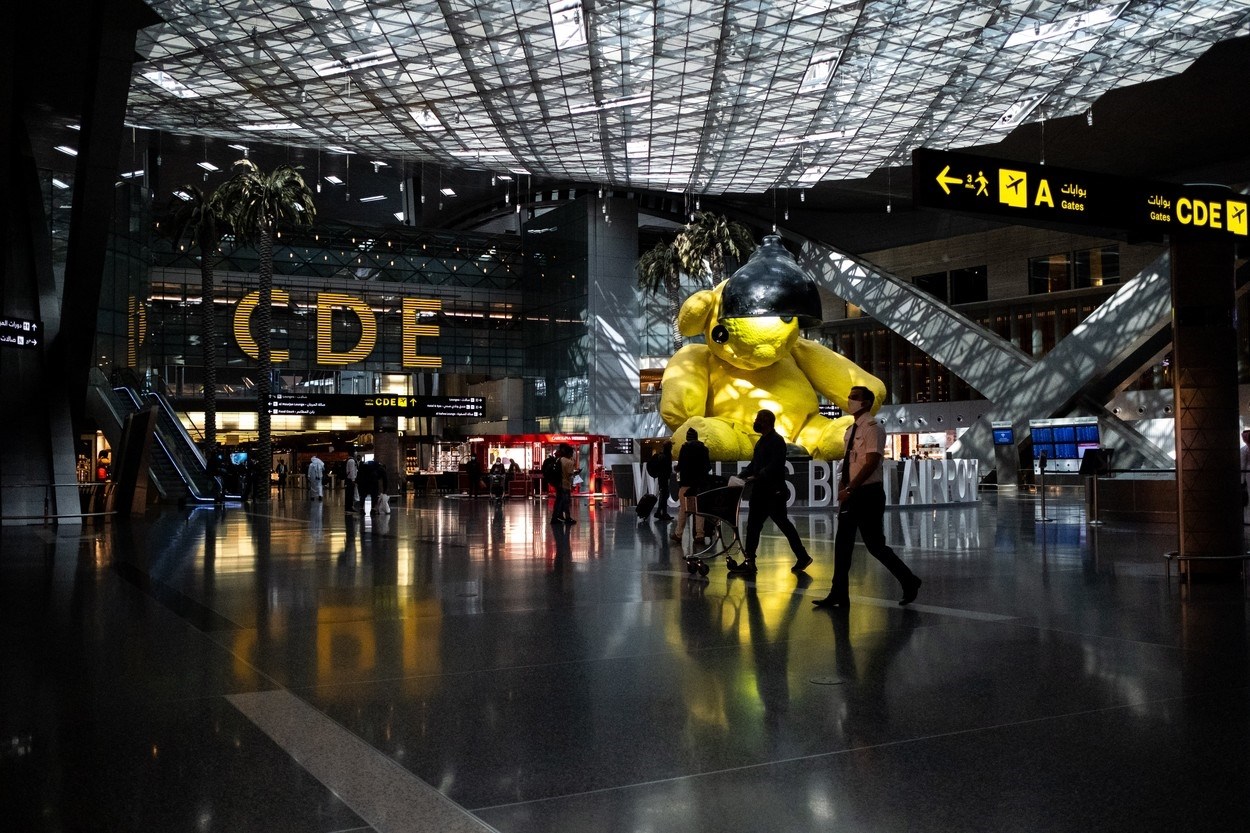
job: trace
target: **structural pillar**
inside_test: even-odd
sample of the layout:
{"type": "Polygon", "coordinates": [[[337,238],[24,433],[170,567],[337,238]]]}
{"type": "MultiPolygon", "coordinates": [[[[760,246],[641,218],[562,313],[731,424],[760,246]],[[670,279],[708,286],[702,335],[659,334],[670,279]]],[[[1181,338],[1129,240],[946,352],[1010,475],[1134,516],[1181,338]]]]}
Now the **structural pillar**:
{"type": "Polygon", "coordinates": [[[400,452],[397,418],[392,416],[374,416],[373,454],[375,459],[386,471],[388,493],[398,496],[404,476],[404,467],[400,452]]]}
{"type": "MultiPolygon", "coordinates": [[[[1182,557],[1232,556],[1245,553],[1240,500],[1239,427],[1235,305],[1234,249],[1233,243],[1173,239],[1171,246],[1174,350],[1173,358],[1176,417],[1176,462],[1179,515],[1179,552],[1182,557]]],[[[1242,565],[1236,561],[1196,561],[1189,562],[1190,576],[1237,575],[1242,565]]]]}

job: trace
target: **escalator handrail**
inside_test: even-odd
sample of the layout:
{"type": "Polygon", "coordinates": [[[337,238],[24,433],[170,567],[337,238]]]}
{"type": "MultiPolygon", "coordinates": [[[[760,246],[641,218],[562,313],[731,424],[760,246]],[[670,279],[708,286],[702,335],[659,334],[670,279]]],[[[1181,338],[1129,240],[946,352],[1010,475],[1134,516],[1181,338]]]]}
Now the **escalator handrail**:
{"type": "MultiPolygon", "coordinates": [[[[158,419],[157,430],[153,430],[153,435],[166,457],[174,467],[188,492],[196,501],[204,501],[213,500],[211,495],[206,496],[201,493],[183,460],[173,453],[166,442],[158,419]]],[[[141,409],[145,407],[138,393],[128,386],[113,387],[113,391],[136,405],[137,409],[141,409]]]]}
{"type": "Polygon", "coordinates": [[[187,448],[191,450],[196,461],[201,468],[207,470],[207,462],[203,455],[202,451],[190,436],[177,416],[165,395],[157,391],[153,391],[148,394],[149,401],[154,402],[169,417],[169,421],[185,442],[187,448]]]}

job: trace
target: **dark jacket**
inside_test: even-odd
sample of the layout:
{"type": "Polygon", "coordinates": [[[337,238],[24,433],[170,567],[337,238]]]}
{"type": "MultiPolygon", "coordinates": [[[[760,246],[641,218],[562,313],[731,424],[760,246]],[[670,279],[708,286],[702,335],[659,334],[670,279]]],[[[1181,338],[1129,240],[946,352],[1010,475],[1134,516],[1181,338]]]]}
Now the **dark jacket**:
{"type": "Polygon", "coordinates": [[[753,497],[774,496],[786,490],[786,443],[779,434],[774,431],[762,436],[755,446],[751,463],[741,473],[742,478],[756,477],[751,491],[753,497]]]}
{"type": "Polygon", "coordinates": [[[677,468],[681,487],[688,488],[692,492],[698,492],[703,486],[706,478],[711,469],[710,455],[707,448],[701,441],[693,440],[685,443],[680,450],[677,468]]]}

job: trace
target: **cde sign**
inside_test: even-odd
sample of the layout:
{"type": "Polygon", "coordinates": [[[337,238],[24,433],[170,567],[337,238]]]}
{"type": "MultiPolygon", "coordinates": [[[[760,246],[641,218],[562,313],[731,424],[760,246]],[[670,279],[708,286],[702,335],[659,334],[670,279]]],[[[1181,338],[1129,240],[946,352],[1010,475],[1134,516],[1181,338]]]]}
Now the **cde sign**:
{"type": "MultiPolygon", "coordinates": [[[[320,366],[344,366],[366,360],[376,347],[378,328],[377,315],[371,306],[361,298],[337,292],[319,292],[316,297],[316,331],[315,336],[316,364],[320,366]],[[357,317],[362,332],[358,341],[349,351],[333,350],[333,316],[336,309],[357,317]]],[[[402,346],[402,367],[436,369],[442,366],[442,357],[417,354],[417,338],[434,338],[440,335],[440,326],[418,323],[421,315],[440,311],[443,303],[439,300],[404,297],[401,308],[402,346]]],[[[236,306],[233,325],[235,340],[241,350],[254,359],[259,359],[259,348],[251,333],[251,318],[259,303],[259,291],[253,291],[244,296],[236,306]]],[[[275,287],[271,292],[274,305],[290,304],[289,292],[275,287]]],[[[272,363],[289,362],[289,350],[271,350],[272,363]]]]}

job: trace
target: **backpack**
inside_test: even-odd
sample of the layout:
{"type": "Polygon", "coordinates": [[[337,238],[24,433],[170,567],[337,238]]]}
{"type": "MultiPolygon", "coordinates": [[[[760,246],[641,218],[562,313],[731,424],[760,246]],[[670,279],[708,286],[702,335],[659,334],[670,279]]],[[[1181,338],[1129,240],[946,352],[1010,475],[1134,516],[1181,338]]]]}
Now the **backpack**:
{"type": "Polygon", "coordinates": [[[549,486],[558,489],[561,479],[560,462],[558,457],[553,455],[549,457],[543,462],[541,471],[543,487],[549,486]]]}

